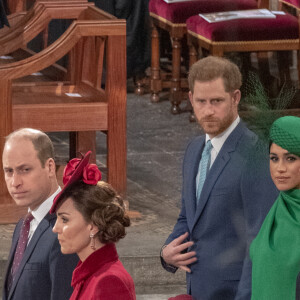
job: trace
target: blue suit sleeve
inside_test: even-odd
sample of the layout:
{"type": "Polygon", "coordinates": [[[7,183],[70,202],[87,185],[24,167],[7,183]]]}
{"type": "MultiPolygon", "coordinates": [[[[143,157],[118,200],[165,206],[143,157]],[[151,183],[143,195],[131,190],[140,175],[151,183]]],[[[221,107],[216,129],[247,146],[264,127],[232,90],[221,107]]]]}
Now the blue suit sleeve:
{"type": "Polygon", "coordinates": [[[56,238],[53,244],[49,258],[51,286],[51,300],[64,300],[69,299],[73,291],[71,286],[72,274],[79,260],[77,254],[72,254],[66,255],[62,254],[60,248],[60,244],[56,238]]]}
{"type": "Polygon", "coordinates": [[[189,232],[189,228],[188,230],[186,215],[184,203],[184,199],[182,199],[182,207],[179,216],[171,234],[170,235],[167,239],[165,243],[166,245],[168,244],[178,237],[187,232],[189,232]]]}
{"type": "MultiPolygon", "coordinates": [[[[182,199],[182,206],[181,211],[177,220],[177,223],[176,223],[172,232],[168,238],[165,243],[165,245],[167,245],[175,239],[186,232],[188,232],[188,228],[186,220],[185,210],[184,206],[184,202],[182,199]]],[[[162,256],[160,256],[162,266],[165,270],[169,272],[174,273],[176,272],[178,268],[172,265],[167,264],[164,260],[162,256]]]]}
{"type": "MultiPolygon", "coordinates": [[[[183,196],[184,194],[184,185],[183,183],[182,192],[181,209],[176,223],[171,234],[169,236],[165,242],[165,245],[167,245],[175,239],[183,234],[187,232],[189,232],[186,215],[185,200],[183,196]]],[[[164,261],[162,257],[161,258],[161,263],[164,269],[170,272],[175,273],[178,268],[174,266],[168,264],[164,261]]],[[[184,160],[183,165],[183,169],[184,169],[186,154],[184,160]]],[[[184,170],[183,171],[182,173],[184,174],[184,170]]],[[[184,183],[184,178],[183,181],[184,183]]]]}

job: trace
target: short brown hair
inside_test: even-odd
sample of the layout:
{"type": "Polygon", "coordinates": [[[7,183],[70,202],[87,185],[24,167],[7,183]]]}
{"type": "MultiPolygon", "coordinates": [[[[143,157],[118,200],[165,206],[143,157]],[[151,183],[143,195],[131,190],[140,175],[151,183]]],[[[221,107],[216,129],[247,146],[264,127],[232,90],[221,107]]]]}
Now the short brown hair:
{"type": "Polygon", "coordinates": [[[82,215],[86,222],[91,222],[97,226],[99,231],[95,237],[98,237],[101,243],[105,244],[111,242],[116,242],[125,237],[126,234],[125,227],[130,226],[130,220],[126,212],[124,203],[122,199],[112,187],[111,185],[103,181],[99,181],[97,185],[88,185],[81,181],[73,184],[66,188],[61,199],[65,201],[68,197],[72,199],[75,207],[82,215]]]}
{"type": "Polygon", "coordinates": [[[232,92],[240,88],[242,83],[242,76],[240,71],[237,65],[225,58],[212,56],[208,56],[199,60],[191,66],[188,77],[189,88],[192,93],[194,92],[194,87],[195,81],[205,82],[214,80],[220,78],[222,78],[224,82],[224,87],[226,92],[232,92]]]}
{"type": "Polygon", "coordinates": [[[41,163],[42,167],[44,167],[47,160],[47,159],[52,158],[53,160],[55,155],[54,151],[54,147],[52,142],[48,135],[43,132],[42,131],[30,128],[21,128],[11,133],[7,136],[5,140],[5,144],[7,144],[10,140],[15,139],[26,139],[32,142],[32,143],[34,147],[37,152],[37,156],[41,163]]]}

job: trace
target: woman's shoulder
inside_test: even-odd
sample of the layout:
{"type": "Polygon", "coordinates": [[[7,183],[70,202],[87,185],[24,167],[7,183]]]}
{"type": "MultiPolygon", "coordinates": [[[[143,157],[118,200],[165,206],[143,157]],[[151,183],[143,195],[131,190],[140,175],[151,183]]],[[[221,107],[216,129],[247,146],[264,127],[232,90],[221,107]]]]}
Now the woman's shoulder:
{"type": "Polygon", "coordinates": [[[123,281],[132,280],[131,276],[130,275],[124,267],[120,260],[117,260],[106,265],[99,276],[100,276],[101,280],[107,280],[107,278],[108,278],[113,281],[117,281],[121,280],[123,281]]]}
{"type": "Polygon", "coordinates": [[[125,269],[120,261],[115,261],[117,262],[111,264],[104,272],[98,274],[98,276],[94,276],[94,295],[97,295],[96,299],[114,299],[135,300],[135,289],[133,280],[129,273],[125,269]]]}

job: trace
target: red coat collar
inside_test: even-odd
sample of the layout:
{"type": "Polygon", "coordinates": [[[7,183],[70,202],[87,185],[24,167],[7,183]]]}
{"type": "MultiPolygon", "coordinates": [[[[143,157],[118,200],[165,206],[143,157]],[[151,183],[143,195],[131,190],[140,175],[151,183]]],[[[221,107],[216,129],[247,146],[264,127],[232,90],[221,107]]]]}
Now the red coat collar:
{"type": "Polygon", "coordinates": [[[71,284],[73,288],[80,282],[85,280],[96,272],[104,265],[108,263],[113,262],[118,260],[118,256],[115,245],[114,243],[109,243],[94,252],[83,262],[80,261],[74,271],[73,270],[72,282],[71,284]]]}

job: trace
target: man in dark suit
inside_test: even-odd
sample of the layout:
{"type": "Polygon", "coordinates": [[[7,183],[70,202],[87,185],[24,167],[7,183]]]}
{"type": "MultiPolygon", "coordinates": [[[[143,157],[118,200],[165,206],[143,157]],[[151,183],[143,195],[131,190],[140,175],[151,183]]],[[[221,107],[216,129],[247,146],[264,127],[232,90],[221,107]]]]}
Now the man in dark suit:
{"type": "Polygon", "coordinates": [[[249,245],[258,232],[261,225],[269,209],[277,197],[278,192],[272,182],[269,173],[267,148],[262,145],[255,134],[246,128],[238,116],[238,106],[240,99],[241,74],[237,66],[224,58],[208,57],[200,60],[192,66],[189,75],[189,97],[193,107],[195,115],[205,134],[192,140],[188,146],[185,155],[183,165],[183,178],[182,207],[176,224],[161,251],[161,259],[163,267],[170,272],[174,272],[179,268],[187,271],[187,290],[196,300],[214,300],[251,299],[251,264],[248,254],[249,245]]]}
{"type": "Polygon", "coordinates": [[[97,7],[105,11],[106,11],[120,19],[126,19],[126,34],[127,56],[127,78],[134,77],[138,77],[145,78],[145,70],[150,66],[151,58],[151,31],[149,19],[149,9],[148,11],[149,0],[109,0],[111,1],[104,0],[89,0],[89,2],[94,2],[97,7]]]}
{"type": "Polygon", "coordinates": [[[68,300],[72,292],[71,283],[72,273],[78,261],[78,257],[74,255],[63,255],[60,250],[60,246],[56,235],[52,231],[57,216],[48,214],[54,198],[61,189],[57,184],[53,145],[46,133],[36,130],[27,128],[15,131],[7,137],[3,153],[3,167],[8,191],[18,206],[28,207],[29,221],[20,220],[15,229],[8,261],[8,267],[5,279],[2,300],[21,300],[25,299],[36,300],[48,299],[59,300],[68,300]],[[25,251],[21,250],[23,244],[25,251]],[[24,233],[25,226],[28,226],[24,233]]]}
{"type": "Polygon", "coordinates": [[[6,9],[5,5],[6,3],[1,0],[0,1],[0,28],[3,28],[6,24],[6,26],[10,26],[9,25],[6,14],[6,9]]]}

